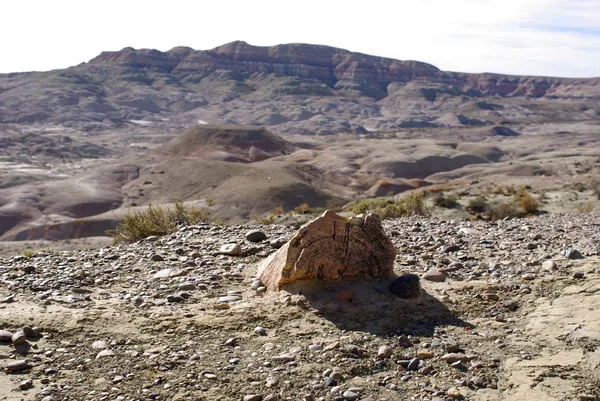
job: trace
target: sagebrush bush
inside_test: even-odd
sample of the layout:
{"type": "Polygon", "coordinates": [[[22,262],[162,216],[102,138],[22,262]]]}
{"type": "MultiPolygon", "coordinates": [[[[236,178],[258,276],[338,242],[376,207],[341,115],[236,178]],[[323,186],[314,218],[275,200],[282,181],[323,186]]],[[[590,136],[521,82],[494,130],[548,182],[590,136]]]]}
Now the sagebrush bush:
{"type": "Polygon", "coordinates": [[[423,216],[429,216],[431,213],[431,209],[424,201],[424,193],[416,193],[407,197],[394,200],[388,200],[380,198],[368,199],[364,199],[358,202],[350,209],[353,213],[358,214],[374,213],[379,215],[383,220],[388,219],[418,215],[423,216]]]}
{"type": "Polygon", "coordinates": [[[538,211],[539,209],[539,201],[534,197],[528,193],[526,192],[525,192],[521,194],[519,201],[520,206],[526,214],[532,214],[538,211]]]}
{"type": "Polygon", "coordinates": [[[446,208],[452,208],[457,206],[458,202],[457,203],[458,199],[455,195],[450,195],[446,196],[443,192],[440,192],[436,194],[437,195],[433,198],[433,202],[435,206],[446,208]]]}
{"type": "Polygon", "coordinates": [[[218,218],[218,214],[213,214],[206,208],[198,208],[186,205],[182,202],[176,202],[172,208],[166,207],[162,207],[149,204],[145,210],[141,211],[137,210],[125,214],[114,230],[108,230],[107,233],[113,236],[113,242],[116,244],[120,242],[134,242],[154,235],[161,236],[170,234],[176,231],[180,226],[192,225],[202,223],[208,223],[223,224],[224,222],[218,218]]]}
{"type": "Polygon", "coordinates": [[[276,213],[272,213],[265,216],[254,216],[255,223],[261,225],[271,225],[275,223],[276,213]]]}
{"type": "Polygon", "coordinates": [[[505,203],[500,203],[496,204],[488,205],[486,209],[486,213],[491,220],[501,220],[507,217],[515,218],[518,217],[522,217],[524,214],[522,210],[518,206],[515,202],[509,202],[505,203]]]}
{"type": "Polygon", "coordinates": [[[481,213],[485,211],[488,205],[488,203],[486,197],[482,195],[478,195],[478,196],[468,201],[466,207],[467,210],[472,213],[481,213]]]}

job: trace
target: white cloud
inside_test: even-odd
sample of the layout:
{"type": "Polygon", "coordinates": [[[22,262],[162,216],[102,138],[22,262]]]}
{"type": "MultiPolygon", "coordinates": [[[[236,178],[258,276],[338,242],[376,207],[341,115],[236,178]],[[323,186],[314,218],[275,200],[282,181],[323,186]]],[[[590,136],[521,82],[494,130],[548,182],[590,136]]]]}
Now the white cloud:
{"type": "Polygon", "coordinates": [[[585,0],[565,2],[558,0],[470,0],[372,1],[306,0],[292,3],[271,0],[190,2],[181,0],[161,1],[108,0],[98,3],[64,0],[24,0],[3,4],[4,23],[0,27],[1,72],[62,68],[88,60],[104,50],[117,50],[127,46],[156,48],[164,51],[181,44],[198,49],[209,49],[236,39],[257,45],[270,45],[295,42],[325,44],[374,55],[429,62],[444,70],[563,76],[600,76],[600,1],[585,0]]]}

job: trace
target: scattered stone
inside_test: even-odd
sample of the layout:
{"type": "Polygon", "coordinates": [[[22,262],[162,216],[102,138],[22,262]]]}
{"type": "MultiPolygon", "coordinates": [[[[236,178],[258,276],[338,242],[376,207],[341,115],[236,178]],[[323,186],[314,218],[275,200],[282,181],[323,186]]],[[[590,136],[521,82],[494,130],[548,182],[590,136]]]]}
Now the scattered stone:
{"type": "Polygon", "coordinates": [[[420,365],[420,361],[419,358],[412,358],[406,368],[409,371],[416,371],[418,370],[420,365]]]}
{"type": "Polygon", "coordinates": [[[102,340],[98,340],[98,341],[93,342],[91,347],[93,348],[91,349],[104,349],[108,348],[108,344],[106,341],[102,340]]]}
{"type": "Polygon", "coordinates": [[[575,249],[569,248],[564,250],[560,253],[568,259],[582,259],[584,258],[582,254],[577,250],[575,249]]]}
{"type": "Polygon", "coordinates": [[[114,356],[115,354],[115,352],[113,351],[108,349],[104,349],[97,354],[95,358],[98,359],[106,357],[114,356]]]}
{"type": "Polygon", "coordinates": [[[12,342],[12,338],[13,336],[15,334],[11,332],[6,330],[0,330],[0,342],[12,342]]]}
{"type": "Polygon", "coordinates": [[[19,360],[11,362],[7,364],[6,369],[10,372],[18,372],[24,370],[30,369],[31,367],[30,362],[26,359],[22,360],[19,360]]]}
{"type": "Polygon", "coordinates": [[[285,237],[280,237],[270,241],[269,245],[273,248],[275,249],[279,249],[280,248],[288,242],[288,239],[285,237]]]}
{"type": "Polygon", "coordinates": [[[421,296],[421,290],[419,278],[416,274],[404,274],[392,282],[389,287],[389,289],[396,297],[404,299],[417,298],[421,296]]]}
{"type": "Polygon", "coordinates": [[[395,247],[383,230],[379,216],[372,214],[361,216],[359,224],[353,223],[331,211],[326,211],[321,216],[305,225],[281,248],[264,261],[259,268],[259,277],[269,290],[277,291],[284,285],[300,279],[318,278],[326,281],[348,279],[367,279],[391,276],[396,253],[395,247]]]}
{"type": "Polygon", "coordinates": [[[239,244],[235,243],[228,243],[230,244],[225,244],[220,247],[219,253],[225,255],[233,256],[237,256],[241,254],[241,247],[239,244]]]}
{"type": "Polygon", "coordinates": [[[243,401],[262,401],[262,399],[263,399],[261,395],[254,394],[250,394],[243,397],[243,401]]]}
{"type": "Polygon", "coordinates": [[[22,330],[25,334],[27,338],[38,338],[40,335],[38,331],[38,330],[35,329],[28,326],[24,326],[22,329],[22,330]]]}
{"type": "Polygon", "coordinates": [[[342,395],[345,400],[350,400],[348,401],[357,400],[360,396],[359,394],[349,390],[346,390],[342,395]]]}
{"type": "Polygon", "coordinates": [[[581,279],[585,277],[585,273],[583,272],[577,272],[573,273],[573,278],[577,279],[581,279]]]}
{"type": "Polygon", "coordinates": [[[449,398],[458,399],[462,397],[462,396],[461,392],[456,388],[454,387],[450,388],[446,391],[447,396],[451,397],[449,398]]]}
{"type": "Polygon", "coordinates": [[[159,262],[164,261],[165,259],[164,257],[158,254],[153,254],[151,258],[152,261],[159,262]]]}
{"type": "Polygon", "coordinates": [[[251,230],[246,233],[245,237],[247,241],[252,242],[259,242],[263,241],[267,239],[267,237],[266,233],[260,230],[251,230]]]}
{"type": "Polygon", "coordinates": [[[441,282],[445,281],[446,277],[441,271],[435,268],[433,268],[429,270],[424,274],[423,273],[422,279],[429,281],[436,282],[441,282]]]}
{"type": "Polygon", "coordinates": [[[172,303],[177,303],[184,302],[185,300],[185,298],[179,294],[171,294],[166,297],[167,302],[172,303]]]}
{"type": "Polygon", "coordinates": [[[547,260],[542,263],[542,268],[547,271],[553,271],[557,269],[557,266],[555,262],[551,260],[547,260]]]}
{"type": "Polygon", "coordinates": [[[27,390],[33,387],[33,380],[31,379],[27,379],[19,383],[19,389],[23,390],[27,390]]]}
{"type": "Polygon", "coordinates": [[[429,359],[433,358],[434,354],[430,350],[424,349],[420,350],[418,350],[416,356],[417,354],[417,358],[422,359],[429,359]]]}
{"type": "Polygon", "coordinates": [[[522,279],[525,280],[530,281],[535,279],[536,278],[535,274],[529,273],[525,273],[527,274],[522,275],[522,279]]]}
{"type": "Polygon", "coordinates": [[[243,298],[239,295],[229,295],[225,296],[219,297],[218,302],[221,303],[227,303],[241,301],[242,299],[243,298]]]}
{"type": "Polygon", "coordinates": [[[390,347],[386,345],[383,345],[379,347],[377,355],[380,358],[389,358],[393,353],[393,349],[390,347]]]}
{"type": "Polygon", "coordinates": [[[14,345],[18,345],[23,344],[26,342],[26,336],[24,331],[22,330],[15,332],[12,337],[11,340],[14,345]]]}

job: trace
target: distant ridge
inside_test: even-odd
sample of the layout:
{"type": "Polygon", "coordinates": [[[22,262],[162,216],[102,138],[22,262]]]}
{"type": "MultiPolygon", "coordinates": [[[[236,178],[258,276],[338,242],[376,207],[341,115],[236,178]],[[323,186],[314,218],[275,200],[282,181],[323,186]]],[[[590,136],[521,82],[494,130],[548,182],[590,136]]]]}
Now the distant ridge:
{"type": "Polygon", "coordinates": [[[541,98],[561,105],[550,117],[577,121],[597,118],[600,114],[597,105],[600,98],[600,78],[560,78],[445,72],[427,63],[378,57],[327,46],[306,44],[284,44],[267,47],[253,46],[241,40],[207,50],[195,50],[188,47],[177,47],[165,52],[152,49],[135,49],[128,47],[118,51],[103,52],[88,62],[62,70],[34,73],[0,74],[0,123],[47,123],[63,125],[85,131],[112,131],[131,125],[170,127],[171,132],[180,132],[202,121],[218,124],[266,126],[275,133],[307,134],[362,133],[373,131],[403,129],[421,129],[450,126],[496,125],[506,122],[512,123],[542,121],[550,116],[531,103],[541,98]]]}

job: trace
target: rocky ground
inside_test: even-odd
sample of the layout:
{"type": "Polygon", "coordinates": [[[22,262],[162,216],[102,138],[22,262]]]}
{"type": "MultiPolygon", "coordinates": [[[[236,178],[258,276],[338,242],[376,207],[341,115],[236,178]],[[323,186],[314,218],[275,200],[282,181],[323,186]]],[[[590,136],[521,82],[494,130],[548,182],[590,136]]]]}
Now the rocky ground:
{"type": "Polygon", "coordinates": [[[288,226],[189,226],[171,236],[94,250],[30,252],[0,260],[0,367],[0,400],[372,400],[570,400],[591,401],[600,399],[600,255],[600,214],[571,214],[493,222],[476,222],[415,218],[384,221],[384,225],[398,250],[395,272],[420,274],[424,294],[418,299],[398,299],[387,290],[391,280],[345,283],[302,283],[276,293],[266,291],[253,279],[259,262],[295,232],[288,226]],[[267,238],[261,242],[259,234],[246,235],[251,228],[263,231],[267,238]]]}

